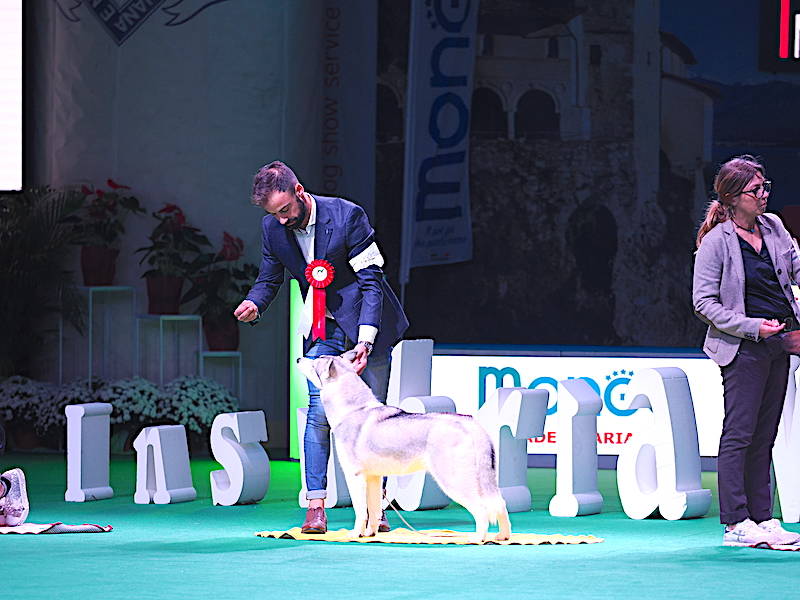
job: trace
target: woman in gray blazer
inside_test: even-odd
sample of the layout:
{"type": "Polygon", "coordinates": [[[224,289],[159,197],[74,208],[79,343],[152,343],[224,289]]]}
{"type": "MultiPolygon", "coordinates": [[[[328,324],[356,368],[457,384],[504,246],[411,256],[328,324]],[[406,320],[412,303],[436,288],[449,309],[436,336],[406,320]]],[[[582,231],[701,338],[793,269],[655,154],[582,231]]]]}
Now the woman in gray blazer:
{"type": "Polygon", "coordinates": [[[695,314],[709,326],[704,345],[704,352],[720,366],[723,380],[725,412],[718,456],[718,486],[721,522],[725,525],[723,545],[800,544],[800,534],[786,531],[772,515],[770,476],[771,451],[776,437],[788,381],[789,358],[781,343],[786,332],[799,329],[800,312],[790,287],[800,273],[800,264],[790,235],[776,215],[765,212],[771,187],[762,164],[751,155],[730,159],[720,167],[714,182],[714,195],[698,233],[693,282],[693,302],[695,314]]]}

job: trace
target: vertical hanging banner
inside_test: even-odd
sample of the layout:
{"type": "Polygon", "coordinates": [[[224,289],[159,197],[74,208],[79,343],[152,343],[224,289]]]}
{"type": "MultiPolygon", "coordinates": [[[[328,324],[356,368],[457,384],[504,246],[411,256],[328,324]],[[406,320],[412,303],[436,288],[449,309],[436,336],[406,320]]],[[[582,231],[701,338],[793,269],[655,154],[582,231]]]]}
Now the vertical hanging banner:
{"type": "Polygon", "coordinates": [[[473,81],[478,5],[478,0],[412,0],[406,112],[403,224],[400,275],[401,284],[407,284],[411,267],[460,262],[471,259],[472,251],[468,158],[470,109],[473,81]]]}
{"type": "Polygon", "coordinates": [[[374,218],[375,168],[377,37],[377,3],[373,0],[325,0],[323,15],[322,66],[321,175],[321,186],[313,189],[327,195],[344,197],[354,201],[364,208],[370,218],[374,218]]]}
{"type": "Polygon", "coordinates": [[[0,190],[20,190],[22,186],[22,159],[23,151],[22,126],[23,104],[22,71],[23,57],[22,31],[23,25],[21,0],[7,0],[0,4],[0,38],[3,50],[0,54],[0,126],[0,190]]]}

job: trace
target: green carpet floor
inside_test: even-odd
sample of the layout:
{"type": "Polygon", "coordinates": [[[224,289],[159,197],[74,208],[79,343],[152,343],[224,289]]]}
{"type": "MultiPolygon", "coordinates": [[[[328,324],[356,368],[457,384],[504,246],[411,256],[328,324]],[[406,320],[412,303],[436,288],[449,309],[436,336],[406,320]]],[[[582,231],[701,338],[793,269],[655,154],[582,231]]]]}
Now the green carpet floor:
{"type": "MultiPolygon", "coordinates": [[[[285,529],[300,524],[304,512],[298,508],[299,464],[273,460],[271,483],[266,499],[255,506],[213,507],[210,500],[209,471],[220,467],[211,459],[191,462],[197,501],[163,506],[134,504],[135,464],[133,457],[113,458],[110,477],[116,498],[90,503],[64,503],[66,461],[58,455],[13,454],[0,457],[2,469],[20,465],[27,473],[32,510],[28,521],[112,524],[112,533],[49,535],[0,535],[1,599],[95,599],[316,598],[550,598],[745,598],[792,597],[800,580],[800,553],[721,547],[721,529],[715,512],[702,519],[675,522],[653,519],[630,521],[620,509],[614,471],[600,471],[600,483],[606,502],[603,514],[576,518],[555,518],[548,515],[547,506],[556,484],[553,469],[529,469],[529,480],[534,500],[533,512],[511,514],[514,531],[539,533],[592,534],[607,539],[602,544],[565,546],[435,546],[338,544],[255,538],[255,531],[285,529]]],[[[470,530],[474,525],[467,511],[454,505],[447,509],[404,514],[414,527],[470,530]]],[[[352,509],[329,510],[329,527],[351,527],[352,509]]],[[[715,473],[704,474],[704,486],[716,491],[715,473]]],[[[397,517],[390,514],[392,525],[400,525],[397,517]]]]}

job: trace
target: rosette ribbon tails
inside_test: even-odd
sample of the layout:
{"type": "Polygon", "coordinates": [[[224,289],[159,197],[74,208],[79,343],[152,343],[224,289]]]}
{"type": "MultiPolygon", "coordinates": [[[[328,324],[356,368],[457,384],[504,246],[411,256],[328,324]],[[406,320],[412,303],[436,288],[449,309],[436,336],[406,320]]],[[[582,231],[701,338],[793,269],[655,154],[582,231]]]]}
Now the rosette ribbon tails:
{"type": "Polygon", "coordinates": [[[322,259],[316,259],[307,265],[305,272],[305,277],[311,288],[309,292],[313,294],[312,299],[312,340],[316,339],[325,340],[326,338],[325,324],[326,312],[326,293],[325,288],[333,282],[334,278],[335,270],[332,264],[326,260],[322,259]]]}

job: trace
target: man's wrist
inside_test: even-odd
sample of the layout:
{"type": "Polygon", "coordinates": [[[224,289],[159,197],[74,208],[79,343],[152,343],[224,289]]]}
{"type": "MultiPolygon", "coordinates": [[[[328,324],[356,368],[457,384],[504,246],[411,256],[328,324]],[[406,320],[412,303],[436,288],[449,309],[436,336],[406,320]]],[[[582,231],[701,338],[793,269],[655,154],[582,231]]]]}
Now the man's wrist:
{"type": "Polygon", "coordinates": [[[362,340],[357,343],[364,346],[368,355],[372,354],[373,347],[373,343],[365,340],[362,340]]]}

